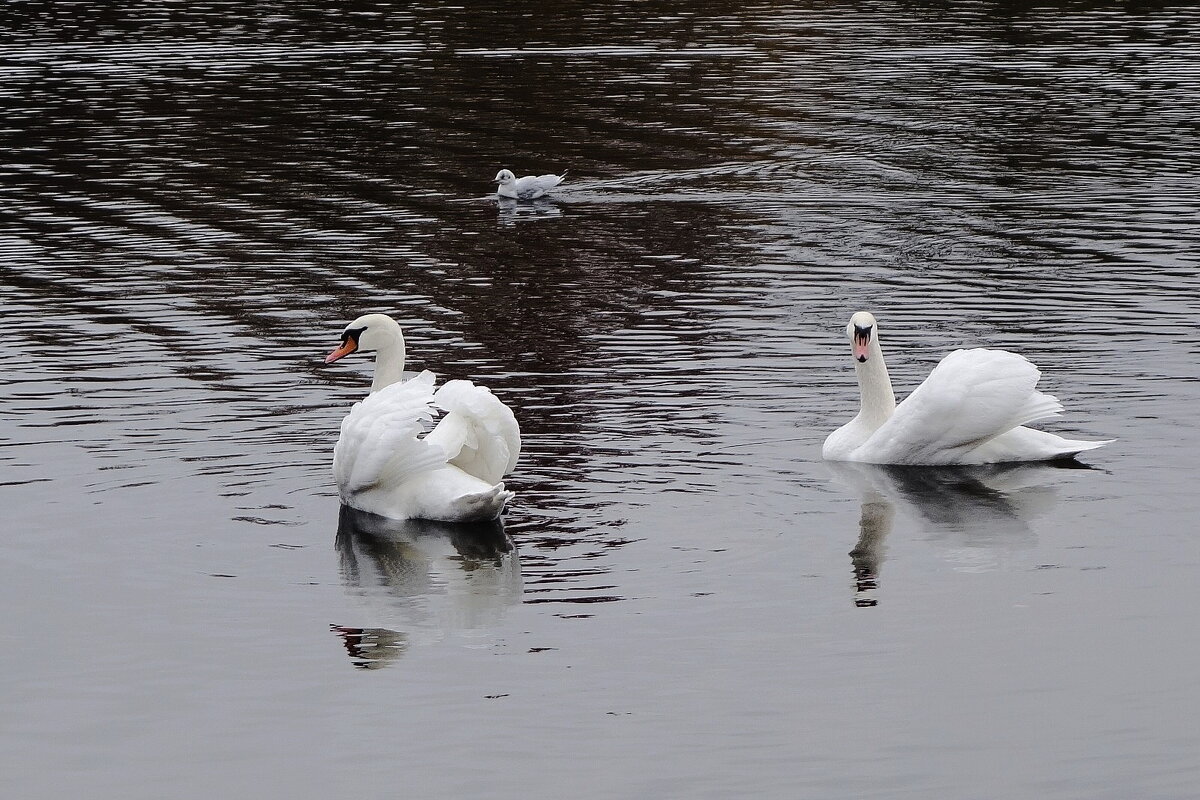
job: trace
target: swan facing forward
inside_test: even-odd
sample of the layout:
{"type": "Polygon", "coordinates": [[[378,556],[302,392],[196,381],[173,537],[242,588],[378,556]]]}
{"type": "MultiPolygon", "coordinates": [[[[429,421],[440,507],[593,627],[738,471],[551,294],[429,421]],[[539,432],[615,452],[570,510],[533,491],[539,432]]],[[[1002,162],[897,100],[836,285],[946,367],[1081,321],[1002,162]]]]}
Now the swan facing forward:
{"type": "Polygon", "coordinates": [[[497,193],[500,197],[521,200],[531,200],[545,196],[549,191],[564,181],[565,175],[546,174],[537,176],[525,176],[518,179],[513,172],[507,169],[501,169],[493,181],[498,184],[497,193]]]}
{"type": "Polygon", "coordinates": [[[846,331],[851,343],[861,395],[860,414],[826,438],[822,452],[824,459],[881,464],[932,465],[963,465],[1065,459],[1109,442],[1069,440],[1050,433],[1025,427],[1029,423],[1059,416],[1063,408],[1057,399],[1035,390],[1041,372],[1025,358],[1009,351],[985,349],[956,350],[943,358],[926,379],[906,400],[897,406],[878,338],[878,327],[872,314],[860,311],[852,316],[846,331]]]}
{"type": "Polygon", "coordinates": [[[512,411],[484,387],[478,387],[468,380],[451,380],[434,393],[434,375],[427,370],[404,382],[405,343],[399,324],[384,314],[367,314],[351,322],[343,331],[341,345],[324,360],[327,365],[357,351],[377,353],[371,392],[354,406],[343,420],[334,453],[333,471],[343,503],[356,509],[394,519],[424,519],[457,522],[496,519],[514,494],[499,481],[514,468],[520,451],[520,431],[512,411]],[[433,419],[435,407],[447,412],[435,428],[421,436],[433,419]]]}

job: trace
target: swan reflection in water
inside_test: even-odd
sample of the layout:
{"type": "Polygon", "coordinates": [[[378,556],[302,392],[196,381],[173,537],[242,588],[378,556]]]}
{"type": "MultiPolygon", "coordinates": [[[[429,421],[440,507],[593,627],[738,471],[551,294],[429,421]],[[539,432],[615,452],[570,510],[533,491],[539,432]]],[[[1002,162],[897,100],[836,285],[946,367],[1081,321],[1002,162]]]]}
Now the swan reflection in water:
{"type": "Polygon", "coordinates": [[[363,669],[377,669],[392,662],[407,650],[408,640],[405,634],[385,628],[355,628],[331,624],[330,629],[340,637],[353,665],[363,669]]]}
{"type": "Polygon", "coordinates": [[[477,523],[450,523],[422,520],[393,520],[341,506],[336,542],[342,576],[348,591],[361,599],[377,627],[334,625],[330,627],[341,639],[356,667],[377,668],[397,660],[415,641],[444,639],[448,634],[471,636],[498,623],[507,607],[521,601],[522,583],[518,553],[499,520],[477,523]]]}
{"type": "Polygon", "coordinates": [[[856,583],[855,604],[864,607],[877,605],[875,594],[886,550],[885,541],[891,530],[897,510],[916,520],[932,541],[942,544],[946,557],[963,570],[973,571],[991,568],[996,563],[996,552],[1035,546],[1037,538],[1027,522],[1054,506],[1057,490],[1049,484],[1062,469],[1090,469],[1076,462],[999,465],[971,467],[903,467],[841,462],[826,462],[836,482],[859,492],[862,503],[857,541],[850,553],[856,583]]]}

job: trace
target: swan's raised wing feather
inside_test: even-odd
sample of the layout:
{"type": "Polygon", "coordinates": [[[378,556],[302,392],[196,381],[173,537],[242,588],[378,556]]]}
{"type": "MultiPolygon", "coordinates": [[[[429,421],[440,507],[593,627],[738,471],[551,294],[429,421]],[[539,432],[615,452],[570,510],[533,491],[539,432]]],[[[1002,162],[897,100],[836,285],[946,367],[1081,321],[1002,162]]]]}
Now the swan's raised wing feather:
{"type": "Polygon", "coordinates": [[[425,440],[440,447],[447,455],[451,464],[490,484],[496,484],[515,467],[521,448],[520,430],[512,411],[485,387],[478,387],[468,380],[454,380],[446,383],[434,395],[434,403],[448,413],[427,436],[425,440]]]}
{"type": "Polygon", "coordinates": [[[343,497],[348,497],[378,485],[398,485],[412,475],[444,467],[447,453],[436,443],[419,437],[433,418],[433,374],[425,371],[408,381],[393,384],[373,393],[354,405],[342,422],[340,436],[334,451],[334,475],[343,497]]]}
{"type": "Polygon", "coordinates": [[[1063,407],[1054,397],[1038,392],[1035,387],[1040,377],[1038,369],[1024,357],[1007,351],[980,349],[954,351],[942,359],[926,379],[895,411],[892,417],[874,432],[866,444],[881,463],[920,464],[952,463],[964,453],[997,436],[1024,424],[1059,415],[1063,407]]]}

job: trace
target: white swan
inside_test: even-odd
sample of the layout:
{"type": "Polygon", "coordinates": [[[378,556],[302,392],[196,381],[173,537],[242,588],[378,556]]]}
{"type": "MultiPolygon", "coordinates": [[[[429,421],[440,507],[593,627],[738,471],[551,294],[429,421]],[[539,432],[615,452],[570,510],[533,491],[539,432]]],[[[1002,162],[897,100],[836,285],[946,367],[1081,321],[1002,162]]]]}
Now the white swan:
{"type": "Polygon", "coordinates": [[[507,169],[501,169],[497,174],[494,180],[498,185],[497,193],[500,197],[523,200],[531,200],[545,196],[549,191],[564,181],[565,175],[546,174],[537,176],[525,176],[518,179],[513,172],[507,169]]]}
{"type": "Polygon", "coordinates": [[[857,312],[847,326],[861,394],[860,414],[826,438],[822,452],[824,459],[881,464],[934,465],[962,465],[1062,459],[1102,446],[1110,441],[1080,441],[1025,427],[1029,423],[1058,416],[1063,409],[1057,399],[1035,390],[1041,372],[1023,356],[1001,350],[981,349],[957,350],[943,358],[926,379],[904,402],[897,406],[879,342],[876,319],[868,312],[857,312]]]}
{"type": "Polygon", "coordinates": [[[355,405],[341,423],[341,432],[334,451],[334,474],[343,502],[353,508],[394,519],[424,519],[461,522],[495,519],[514,495],[499,481],[514,468],[520,451],[520,431],[512,411],[486,389],[465,380],[451,380],[434,393],[434,375],[427,370],[407,381],[401,381],[405,360],[405,343],[399,324],[385,314],[367,314],[349,323],[342,334],[342,344],[325,358],[327,365],[357,351],[377,353],[371,393],[355,405]],[[434,406],[448,412],[434,429],[421,436],[432,420],[434,406]]]}

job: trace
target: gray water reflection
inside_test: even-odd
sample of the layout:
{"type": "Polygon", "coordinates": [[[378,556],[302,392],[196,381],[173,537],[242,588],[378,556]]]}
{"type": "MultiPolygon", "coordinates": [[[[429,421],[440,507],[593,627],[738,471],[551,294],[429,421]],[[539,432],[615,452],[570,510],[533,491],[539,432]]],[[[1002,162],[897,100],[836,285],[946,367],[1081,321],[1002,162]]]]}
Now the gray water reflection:
{"type": "Polygon", "coordinates": [[[498,209],[498,220],[502,226],[509,226],[517,223],[549,220],[561,216],[563,212],[559,205],[553,200],[546,198],[523,201],[498,197],[495,201],[498,209]]]}
{"type": "Polygon", "coordinates": [[[1090,469],[1079,462],[1066,461],[1049,464],[1017,464],[976,467],[916,468],[828,461],[826,466],[837,483],[860,494],[862,504],[857,541],[850,553],[856,584],[855,605],[866,607],[878,605],[879,574],[887,549],[886,541],[898,512],[916,522],[921,536],[939,547],[943,557],[962,569],[984,569],[991,560],[986,552],[1035,547],[1036,535],[1031,527],[1032,520],[1049,513],[1056,500],[1055,482],[1064,470],[1090,469]]]}
{"type": "Polygon", "coordinates": [[[415,642],[440,638],[450,633],[483,629],[498,624],[506,607],[519,603],[522,595],[521,561],[501,521],[470,524],[453,524],[422,520],[392,520],[341,506],[335,544],[339,557],[341,574],[348,590],[364,603],[364,612],[375,621],[387,621],[389,628],[333,625],[357,666],[373,668],[392,662],[415,642]]]}

